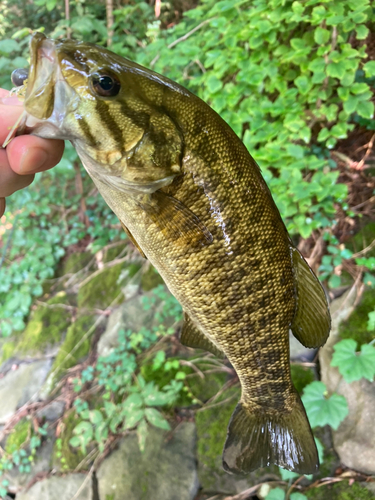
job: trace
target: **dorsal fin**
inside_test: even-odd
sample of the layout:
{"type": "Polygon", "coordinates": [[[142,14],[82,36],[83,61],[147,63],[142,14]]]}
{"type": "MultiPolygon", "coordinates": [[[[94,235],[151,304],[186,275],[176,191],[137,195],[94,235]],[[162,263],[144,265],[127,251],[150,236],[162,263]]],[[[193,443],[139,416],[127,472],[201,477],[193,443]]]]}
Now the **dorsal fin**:
{"type": "Polygon", "coordinates": [[[298,250],[292,247],[292,252],[296,283],[297,299],[296,310],[291,327],[293,334],[305,347],[314,348],[321,346],[326,342],[330,331],[331,321],[326,296],[321,284],[298,250]]]}
{"type": "Polygon", "coordinates": [[[135,239],[132,234],[126,226],[120,221],[123,228],[125,232],[135,247],[137,248],[141,255],[144,259],[147,259],[147,257],[143,251],[140,247],[135,239]]]}
{"type": "Polygon", "coordinates": [[[187,347],[198,348],[206,350],[214,354],[221,359],[225,357],[224,353],[203,334],[193,323],[187,313],[184,313],[184,321],[181,332],[180,337],[180,342],[187,347]]]}

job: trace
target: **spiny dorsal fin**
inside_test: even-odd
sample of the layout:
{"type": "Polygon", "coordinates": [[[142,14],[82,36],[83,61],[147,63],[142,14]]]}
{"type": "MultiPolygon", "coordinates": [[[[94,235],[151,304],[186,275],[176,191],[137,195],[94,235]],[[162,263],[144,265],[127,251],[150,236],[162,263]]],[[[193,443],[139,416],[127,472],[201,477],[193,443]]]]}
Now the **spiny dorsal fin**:
{"type": "Polygon", "coordinates": [[[125,232],[133,244],[138,250],[143,258],[146,259],[147,259],[147,257],[144,253],[131,233],[127,227],[121,222],[121,224],[125,232]]]}
{"type": "Polygon", "coordinates": [[[184,321],[180,337],[180,342],[187,347],[198,348],[206,350],[214,354],[220,358],[224,358],[225,356],[222,351],[205,336],[193,323],[188,315],[189,314],[184,313],[184,321]]]}
{"type": "Polygon", "coordinates": [[[293,261],[295,273],[297,297],[296,312],[291,327],[293,334],[305,347],[314,348],[321,346],[326,342],[329,334],[331,322],[326,296],[321,284],[300,253],[297,249],[292,248],[293,261]]]}
{"type": "Polygon", "coordinates": [[[199,218],[185,205],[179,200],[161,191],[157,191],[145,198],[148,201],[140,202],[140,206],[146,211],[152,220],[158,227],[167,240],[172,241],[177,245],[192,247],[210,244],[214,240],[210,232],[199,218]]]}

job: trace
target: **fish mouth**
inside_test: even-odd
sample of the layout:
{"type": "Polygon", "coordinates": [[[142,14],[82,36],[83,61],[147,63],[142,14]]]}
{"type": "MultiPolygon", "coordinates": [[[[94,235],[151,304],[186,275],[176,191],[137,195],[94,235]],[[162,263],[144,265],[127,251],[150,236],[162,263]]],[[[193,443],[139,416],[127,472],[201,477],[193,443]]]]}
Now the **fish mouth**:
{"type": "Polygon", "coordinates": [[[54,109],[55,99],[55,90],[56,76],[58,69],[58,60],[56,50],[55,42],[41,33],[35,33],[32,37],[30,44],[30,53],[31,59],[24,104],[25,109],[28,114],[40,120],[47,120],[52,114],[54,109]]]}

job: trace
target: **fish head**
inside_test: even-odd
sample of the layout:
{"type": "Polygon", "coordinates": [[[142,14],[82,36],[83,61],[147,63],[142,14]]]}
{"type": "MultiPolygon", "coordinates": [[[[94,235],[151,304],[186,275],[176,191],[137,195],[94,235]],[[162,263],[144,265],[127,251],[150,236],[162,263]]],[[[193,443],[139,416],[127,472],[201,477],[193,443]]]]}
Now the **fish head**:
{"type": "Polygon", "coordinates": [[[170,184],[180,171],[183,142],[181,132],[174,121],[165,110],[164,103],[170,90],[167,82],[154,73],[101,47],[92,44],[70,40],[52,40],[39,33],[34,33],[30,43],[31,61],[24,101],[26,131],[40,137],[66,139],[72,142],[91,176],[96,177],[116,188],[126,191],[154,192],[161,187],[170,184]]]}

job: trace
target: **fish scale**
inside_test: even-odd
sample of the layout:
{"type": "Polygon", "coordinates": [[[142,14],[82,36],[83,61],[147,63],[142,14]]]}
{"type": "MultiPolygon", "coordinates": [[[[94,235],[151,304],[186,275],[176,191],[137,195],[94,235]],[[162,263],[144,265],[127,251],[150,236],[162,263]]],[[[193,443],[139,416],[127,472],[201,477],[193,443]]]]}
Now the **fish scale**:
{"type": "Polygon", "coordinates": [[[235,369],[241,384],[242,394],[230,421],[223,456],[223,467],[230,473],[245,473],[272,463],[300,473],[314,473],[318,466],[317,451],[303,405],[291,381],[289,358],[289,329],[306,347],[317,347],[326,341],[331,324],[325,294],[317,279],[291,241],[259,168],[235,133],[208,105],[182,87],[162,76],[118,56],[103,48],[81,42],[48,40],[41,34],[34,34],[31,43],[31,64],[25,99],[25,124],[33,134],[70,140],[76,148],[84,166],[108,204],[119,218],[132,241],[159,271],[171,291],[183,306],[185,320],[180,339],[185,345],[207,349],[218,355],[225,354],[235,369]],[[107,84],[101,87],[101,77],[107,84]]]}

